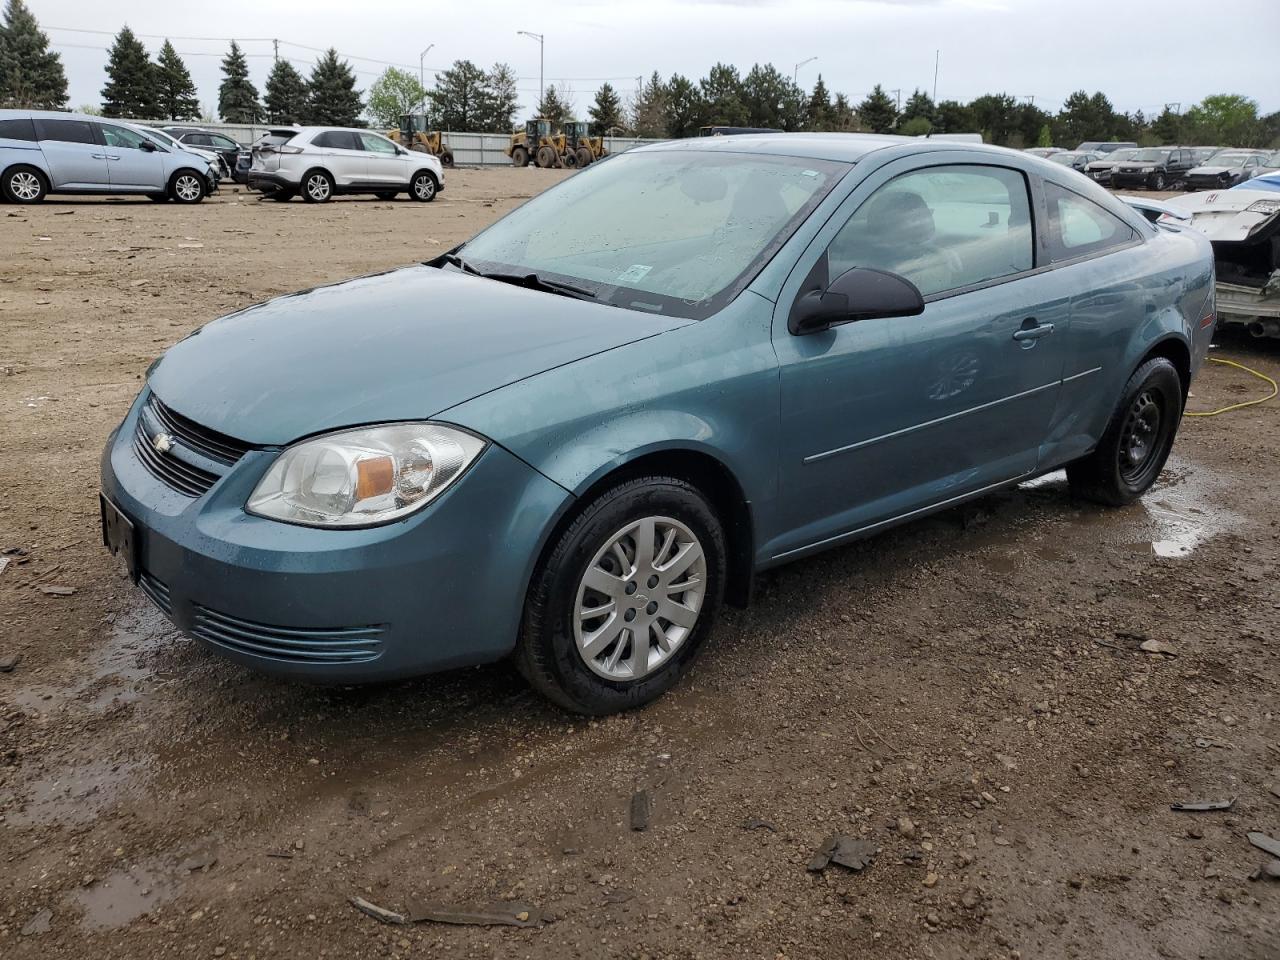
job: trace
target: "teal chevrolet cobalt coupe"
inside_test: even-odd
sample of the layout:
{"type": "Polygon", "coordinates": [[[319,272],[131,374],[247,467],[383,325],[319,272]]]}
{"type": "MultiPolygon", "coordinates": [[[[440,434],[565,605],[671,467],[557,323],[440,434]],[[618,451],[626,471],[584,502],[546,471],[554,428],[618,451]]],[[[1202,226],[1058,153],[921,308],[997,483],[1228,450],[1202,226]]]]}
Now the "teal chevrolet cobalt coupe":
{"type": "Polygon", "coordinates": [[[102,458],[103,537],[144,591],[179,628],[222,656],[276,674],[343,683],[397,678],[511,656],[535,688],[568,709],[597,715],[645,704],[672,686],[700,652],[722,601],[745,603],[755,573],[1065,466],[1075,491],[1106,504],[1130,503],[1153,484],[1169,455],[1191,379],[1206,357],[1215,321],[1211,246],[1196,232],[1151,222],[1076,172],[1020,152],[967,144],[859,135],[782,134],[693,139],[638,148],[572,176],[437,260],[270,300],[209,323],[161,357],[102,458]]]}

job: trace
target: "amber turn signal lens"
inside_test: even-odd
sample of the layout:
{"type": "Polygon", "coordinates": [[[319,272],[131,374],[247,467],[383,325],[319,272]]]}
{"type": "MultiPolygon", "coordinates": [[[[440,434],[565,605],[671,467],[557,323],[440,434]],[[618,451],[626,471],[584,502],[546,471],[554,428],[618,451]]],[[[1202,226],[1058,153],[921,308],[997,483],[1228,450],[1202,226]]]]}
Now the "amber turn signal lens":
{"type": "Polygon", "coordinates": [[[394,463],[392,458],[388,456],[360,460],[357,464],[357,483],[356,496],[357,500],[363,500],[389,493],[393,490],[394,474],[394,463]]]}

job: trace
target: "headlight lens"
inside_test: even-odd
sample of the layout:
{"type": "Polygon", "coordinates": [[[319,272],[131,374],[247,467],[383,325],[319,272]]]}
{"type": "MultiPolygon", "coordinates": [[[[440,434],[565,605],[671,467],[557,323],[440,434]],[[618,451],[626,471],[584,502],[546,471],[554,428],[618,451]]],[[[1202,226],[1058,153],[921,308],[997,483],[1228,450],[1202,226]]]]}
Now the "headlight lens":
{"type": "Polygon", "coordinates": [[[261,480],[246,505],[247,512],[284,522],[323,527],[369,526],[389,522],[406,516],[426,505],[457,479],[485,448],[487,442],[458,428],[425,422],[395,424],[338,432],[304,441],[284,450],[261,480]]]}
{"type": "Polygon", "coordinates": [[[1153,173],[1156,169],[1152,166],[1143,167],[1141,173],[1153,173]]]}
{"type": "Polygon", "coordinates": [[[1280,200],[1274,200],[1267,199],[1255,201],[1246,208],[1246,212],[1266,214],[1273,214],[1280,211],[1280,200]]]}

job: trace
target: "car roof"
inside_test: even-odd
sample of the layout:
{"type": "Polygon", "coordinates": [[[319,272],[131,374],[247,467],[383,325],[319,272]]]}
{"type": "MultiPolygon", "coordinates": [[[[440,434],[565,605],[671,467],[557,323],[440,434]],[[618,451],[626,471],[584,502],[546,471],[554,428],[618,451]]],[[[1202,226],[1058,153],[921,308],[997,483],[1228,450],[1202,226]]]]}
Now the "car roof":
{"type": "Polygon", "coordinates": [[[679,151],[746,153],[850,162],[855,162],[873,151],[890,148],[914,147],[916,152],[925,152],[961,149],[1024,156],[1020,151],[974,143],[880,134],[848,133],[813,133],[746,134],[723,137],[693,137],[639,146],[628,152],[679,151]]]}

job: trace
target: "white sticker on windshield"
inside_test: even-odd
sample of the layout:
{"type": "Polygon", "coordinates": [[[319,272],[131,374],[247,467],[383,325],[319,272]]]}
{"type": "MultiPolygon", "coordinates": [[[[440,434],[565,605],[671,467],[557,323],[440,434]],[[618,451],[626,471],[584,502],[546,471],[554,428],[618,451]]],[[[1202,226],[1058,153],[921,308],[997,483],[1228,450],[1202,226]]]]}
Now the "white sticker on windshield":
{"type": "Polygon", "coordinates": [[[819,171],[814,170],[810,169],[802,170],[802,175],[808,177],[815,177],[819,176],[819,171]]]}
{"type": "Polygon", "coordinates": [[[652,265],[634,264],[617,277],[619,283],[635,283],[643,279],[652,268],[652,265]]]}

